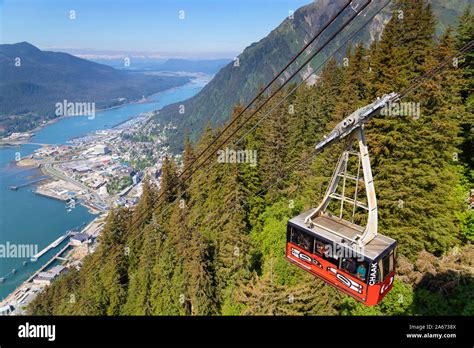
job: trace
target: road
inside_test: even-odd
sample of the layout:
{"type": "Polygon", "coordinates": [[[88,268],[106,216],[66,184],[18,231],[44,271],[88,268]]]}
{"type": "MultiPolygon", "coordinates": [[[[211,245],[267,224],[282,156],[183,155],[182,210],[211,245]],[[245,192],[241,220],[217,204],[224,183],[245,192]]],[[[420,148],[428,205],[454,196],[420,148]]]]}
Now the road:
{"type": "Polygon", "coordinates": [[[54,166],[55,162],[46,162],[43,167],[44,173],[54,178],[66,181],[73,184],[92,195],[98,202],[104,205],[107,205],[105,201],[95,192],[91,189],[82,183],[77,181],[74,179],[65,175],[59,171],[54,168],[54,166]]]}

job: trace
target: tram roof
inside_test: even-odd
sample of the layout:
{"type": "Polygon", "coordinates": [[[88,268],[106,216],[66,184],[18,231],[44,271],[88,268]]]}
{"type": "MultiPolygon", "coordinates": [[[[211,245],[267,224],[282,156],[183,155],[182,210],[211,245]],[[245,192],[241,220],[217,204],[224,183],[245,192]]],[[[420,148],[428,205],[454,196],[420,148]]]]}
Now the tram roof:
{"type": "Polygon", "coordinates": [[[311,209],[293,218],[289,222],[291,224],[316,236],[319,236],[329,241],[353,250],[372,260],[376,259],[380,255],[388,248],[396,243],[396,241],[389,237],[379,234],[361,249],[359,246],[351,247],[355,244],[351,242],[351,239],[355,239],[357,235],[362,235],[362,229],[358,226],[345,221],[343,221],[336,217],[324,216],[319,216],[312,219],[314,226],[311,228],[306,225],[304,221],[308,215],[315,211],[315,209],[311,209]],[[350,239],[343,242],[344,236],[350,239]],[[338,232],[337,234],[330,232],[332,231],[338,232]]]}

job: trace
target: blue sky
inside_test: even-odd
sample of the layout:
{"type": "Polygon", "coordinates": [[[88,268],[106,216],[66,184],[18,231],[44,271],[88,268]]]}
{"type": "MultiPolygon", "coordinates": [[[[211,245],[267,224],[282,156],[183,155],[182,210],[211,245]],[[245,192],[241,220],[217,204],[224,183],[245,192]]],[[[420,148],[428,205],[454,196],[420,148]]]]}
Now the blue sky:
{"type": "Polygon", "coordinates": [[[240,52],[248,45],[264,37],[274,28],[293,10],[311,2],[311,0],[0,0],[1,22],[0,42],[5,43],[27,41],[43,49],[66,49],[135,52],[160,52],[193,55],[221,55],[230,57],[240,52]],[[71,20],[69,16],[71,10],[75,11],[75,19],[71,20]],[[178,15],[184,10],[185,19],[181,20],[178,15]]]}

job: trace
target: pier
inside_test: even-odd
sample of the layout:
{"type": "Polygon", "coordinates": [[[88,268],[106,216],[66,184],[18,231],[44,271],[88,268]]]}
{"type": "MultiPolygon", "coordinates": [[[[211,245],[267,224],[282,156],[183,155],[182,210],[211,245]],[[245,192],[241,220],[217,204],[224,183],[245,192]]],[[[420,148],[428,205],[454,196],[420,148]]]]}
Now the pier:
{"type": "Polygon", "coordinates": [[[50,250],[50,249],[55,248],[68,237],[71,235],[71,230],[64,235],[61,236],[39,252],[33,256],[32,260],[33,262],[37,261],[40,257],[50,250]]]}
{"type": "Polygon", "coordinates": [[[23,283],[30,283],[38,274],[42,272],[53,262],[57,259],[61,257],[59,256],[64,253],[70,246],[69,242],[67,245],[66,245],[57,253],[46,263],[32,275],[23,283]]]}
{"type": "Polygon", "coordinates": [[[15,191],[21,188],[38,183],[47,179],[49,178],[47,176],[43,176],[41,177],[36,179],[19,185],[14,186],[10,186],[10,189],[15,191]]]}

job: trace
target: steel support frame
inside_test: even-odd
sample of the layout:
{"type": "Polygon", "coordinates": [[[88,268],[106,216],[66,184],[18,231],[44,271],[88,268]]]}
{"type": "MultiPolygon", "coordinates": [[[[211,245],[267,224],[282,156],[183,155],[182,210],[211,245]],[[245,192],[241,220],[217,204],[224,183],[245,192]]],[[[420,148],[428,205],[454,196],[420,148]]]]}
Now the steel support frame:
{"type": "MultiPolygon", "coordinates": [[[[374,183],[372,173],[365,134],[362,125],[351,133],[345,149],[339,160],[324,197],[321,203],[316,210],[305,219],[305,223],[309,224],[313,224],[312,218],[325,214],[325,211],[332,199],[341,200],[341,208],[346,200],[343,194],[339,199],[335,194],[342,176],[346,180],[346,175],[340,175],[341,172],[346,172],[349,153],[352,149],[353,143],[357,140],[359,144],[359,158],[362,170],[366,193],[367,206],[363,206],[357,202],[357,197],[353,200],[354,208],[353,212],[355,213],[355,206],[360,207],[367,211],[368,216],[365,228],[361,228],[362,234],[356,239],[351,241],[357,243],[360,247],[364,246],[377,236],[378,224],[378,219],[377,202],[374,183]]],[[[346,221],[340,217],[339,220],[346,221]]]]}

